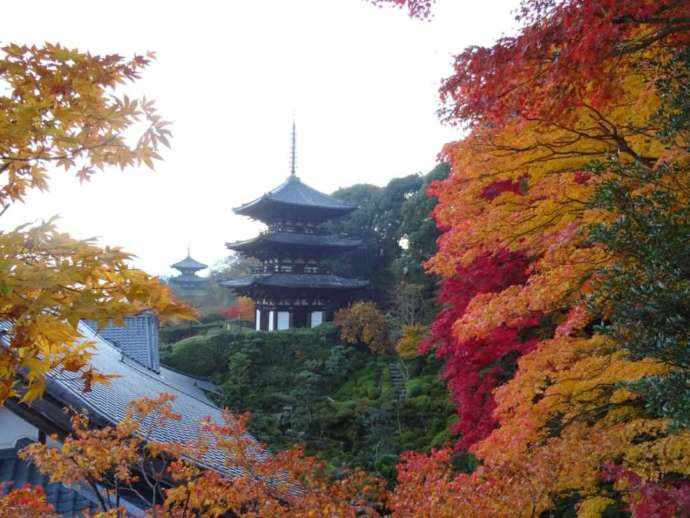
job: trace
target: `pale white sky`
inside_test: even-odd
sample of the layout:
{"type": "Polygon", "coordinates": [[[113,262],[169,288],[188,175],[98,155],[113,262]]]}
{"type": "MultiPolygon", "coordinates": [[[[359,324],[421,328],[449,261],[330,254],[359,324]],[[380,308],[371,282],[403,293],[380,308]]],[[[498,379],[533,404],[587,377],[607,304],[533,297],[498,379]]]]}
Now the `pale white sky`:
{"type": "Polygon", "coordinates": [[[169,265],[183,258],[189,241],[194,258],[211,265],[228,255],[223,243],[253,236],[262,227],[232,213],[231,208],[253,199],[281,183],[289,173],[289,135],[293,110],[297,115],[298,175],[307,183],[324,192],[362,182],[384,185],[393,177],[430,170],[443,143],[458,138],[457,130],[442,126],[436,118],[438,82],[449,74],[452,56],[471,44],[487,45],[515,28],[512,12],[520,0],[439,0],[431,23],[409,19],[403,11],[376,8],[362,0],[311,0],[141,1],[121,0],[117,2],[30,0],[3,4],[2,43],[58,42],[95,53],[116,52],[125,55],[153,50],[159,57],[129,93],[144,94],[156,100],[160,113],[174,125],[172,146],[155,170],[106,171],[84,185],[60,172],[54,173],[50,193],[29,195],[26,203],[14,206],[2,218],[2,228],[59,215],[59,227],[77,237],[97,236],[102,244],[119,245],[138,256],[134,264],[155,275],[171,274],[169,265]]]}

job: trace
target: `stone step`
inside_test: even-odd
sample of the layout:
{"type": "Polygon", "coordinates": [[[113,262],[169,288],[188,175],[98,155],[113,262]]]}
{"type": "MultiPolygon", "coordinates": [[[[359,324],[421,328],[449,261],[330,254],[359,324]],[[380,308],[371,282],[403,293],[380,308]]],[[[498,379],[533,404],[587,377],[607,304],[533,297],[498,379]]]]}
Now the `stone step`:
{"type": "Polygon", "coordinates": [[[405,399],[407,394],[406,386],[405,382],[404,377],[397,362],[391,362],[388,366],[391,383],[395,391],[396,398],[399,400],[405,399]]]}

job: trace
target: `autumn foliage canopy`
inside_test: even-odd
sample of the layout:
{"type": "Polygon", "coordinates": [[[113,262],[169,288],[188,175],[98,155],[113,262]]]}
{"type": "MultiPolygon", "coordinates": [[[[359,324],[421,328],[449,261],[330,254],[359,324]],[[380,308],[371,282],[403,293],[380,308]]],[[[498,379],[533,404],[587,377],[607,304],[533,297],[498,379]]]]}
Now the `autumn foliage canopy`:
{"type": "Polygon", "coordinates": [[[680,266],[687,251],[688,164],[687,99],[689,81],[690,6],[687,2],[639,0],[525,1],[518,15],[524,26],[519,35],[502,39],[492,48],[469,48],[455,58],[454,73],[442,85],[443,119],[468,129],[466,138],[446,145],[442,155],[452,166],[451,178],[430,187],[439,200],[434,216],[443,230],[438,252],[426,266],[444,278],[440,296],[444,306],[423,346],[445,359],[445,376],[459,412],[457,449],[473,453],[482,464],[470,474],[455,474],[449,465],[449,453],[411,454],[404,460],[393,506],[404,514],[418,508],[417,494],[435,493],[432,516],[535,516],[547,512],[599,516],[606,512],[631,512],[640,516],[676,516],[690,511],[690,435],[680,409],[687,412],[688,332],[683,299],[688,279],[687,269],[680,266]]]}
{"type": "Polygon", "coordinates": [[[233,320],[252,320],[254,317],[255,306],[253,301],[247,297],[238,297],[235,303],[223,309],[221,313],[226,319],[233,320]]]}
{"type": "MultiPolygon", "coordinates": [[[[382,509],[395,516],[467,517],[524,516],[688,516],[690,510],[690,264],[690,3],[680,0],[525,0],[517,14],[523,29],[489,48],[469,47],[455,58],[452,75],[442,82],[442,119],[467,130],[464,137],[443,147],[442,156],[453,168],[449,179],[432,184],[429,192],[440,200],[433,215],[443,233],[426,268],[443,278],[438,298],[443,305],[419,351],[434,351],[444,362],[444,375],[458,410],[457,442],[428,454],[411,452],[402,455],[396,487],[384,496],[379,485],[358,472],[342,486],[313,475],[323,467],[292,452],[281,458],[280,468],[317,490],[306,495],[324,515],[373,514],[382,509]],[[476,458],[474,466],[457,469],[458,454],[476,458]]],[[[367,343],[374,351],[390,347],[380,334],[386,320],[364,304],[352,307],[338,318],[344,340],[367,343]]],[[[242,489],[255,496],[243,506],[260,504],[268,516],[285,505],[254,480],[242,489]]],[[[209,491],[208,502],[220,498],[219,487],[237,499],[236,487],[210,473],[196,487],[209,491]]],[[[374,0],[376,4],[406,7],[414,17],[429,17],[432,0],[374,0]]],[[[175,505],[196,479],[181,477],[179,500],[170,492],[165,505],[175,505]]],[[[300,501],[289,502],[299,514],[300,501]]]]}
{"type": "MultiPolygon", "coordinates": [[[[135,81],[150,62],[152,56],[138,56],[128,59],[115,55],[93,55],[56,45],[33,47],[10,44],[0,49],[0,171],[4,180],[0,189],[0,209],[2,213],[13,204],[22,201],[30,190],[47,190],[49,185],[48,169],[72,173],[82,181],[108,167],[154,166],[160,147],[168,145],[170,131],[150,100],[130,98],[119,90],[127,83],[135,81]]],[[[96,246],[93,240],[77,240],[57,230],[52,220],[38,225],[28,225],[0,232],[0,321],[10,325],[5,334],[8,347],[0,347],[0,404],[13,395],[31,401],[42,394],[47,373],[52,370],[81,376],[88,391],[92,383],[107,380],[106,373],[98,373],[89,367],[90,343],[81,341],[77,326],[81,319],[93,319],[104,325],[110,320],[120,321],[126,316],[150,309],[164,318],[191,318],[192,311],[174,301],[169,291],[156,279],[128,264],[132,256],[118,248],[96,246]],[[16,375],[21,371],[21,383],[16,375]]]]}

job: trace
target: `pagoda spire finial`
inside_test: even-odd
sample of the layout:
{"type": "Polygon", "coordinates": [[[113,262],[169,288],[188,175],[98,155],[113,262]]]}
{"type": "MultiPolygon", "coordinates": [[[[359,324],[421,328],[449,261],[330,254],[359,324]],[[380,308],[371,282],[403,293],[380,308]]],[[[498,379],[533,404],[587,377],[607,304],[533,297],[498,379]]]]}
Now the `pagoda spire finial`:
{"type": "Polygon", "coordinates": [[[296,177],[296,127],[294,115],[293,114],[292,130],[291,153],[291,177],[296,177]]]}
{"type": "Polygon", "coordinates": [[[188,241],[188,252],[187,256],[190,257],[191,257],[191,243],[192,242],[188,241]]]}

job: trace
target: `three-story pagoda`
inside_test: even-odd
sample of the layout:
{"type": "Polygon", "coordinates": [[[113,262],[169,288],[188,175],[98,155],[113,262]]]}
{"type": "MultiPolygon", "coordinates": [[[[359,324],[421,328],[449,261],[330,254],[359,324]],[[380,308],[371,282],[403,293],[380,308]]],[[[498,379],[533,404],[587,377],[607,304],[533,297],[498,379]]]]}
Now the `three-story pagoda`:
{"type": "Polygon", "coordinates": [[[189,249],[188,250],[188,254],[186,258],[170,266],[179,271],[180,274],[170,279],[171,284],[172,284],[183,291],[187,292],[200,290],[206,280],[196,275],[196,272],[206,268],[208,266],[195,260],[191,257],[189,249]]]}
{"type": "Polygon", "coordinates": [[[254,239],[225,244],[229,249],[260,260],[262,265],[247,276],[228,280],[222,283],[237,293],[252,298],[256,306],[255,329],[269,331],[303,327],[314,327],[331,318],[334,311],[351,301],[369,282],[361,280],[346,278],[333,274],[324,263],[324,259],[355,248],[361,244],[360,240],[328,234],[319,228],[320,223],[347,215],[357,207],[320,192],[303,183],[295,173],[295,135],[293,127],[292,162],[290,175],[286,181],[270,192],[233,210],[237,214],[261,221],[267,225],[267,229],[254,239]]]}

